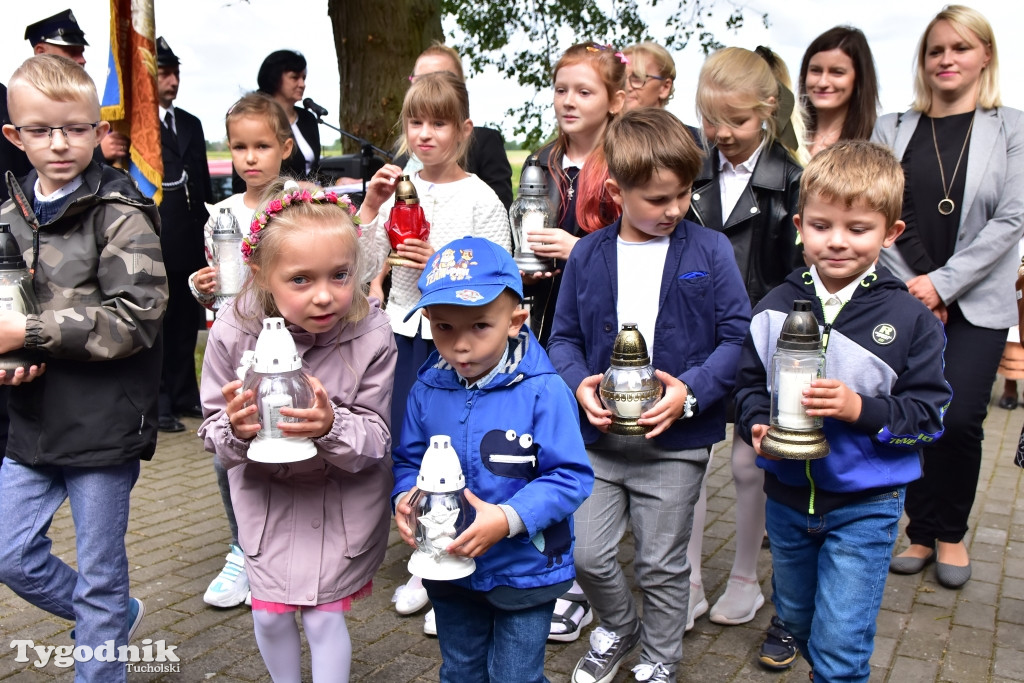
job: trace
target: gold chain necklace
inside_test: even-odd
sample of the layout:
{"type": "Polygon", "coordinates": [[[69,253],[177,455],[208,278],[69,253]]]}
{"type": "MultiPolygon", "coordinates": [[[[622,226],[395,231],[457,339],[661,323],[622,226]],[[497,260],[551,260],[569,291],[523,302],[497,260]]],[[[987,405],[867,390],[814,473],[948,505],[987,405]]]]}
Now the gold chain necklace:
{"type": "Polygon", "coordinates": [[[938,204],[938,210],[941,215],[948,216],[955,210],[955,204],[950,198],[950,193],[957,173],[965,152],[973,127],[974,117],[972,117],[964,142],[948,186],[946,184],[945,176],[935,130],[934,118],[930,117],[934,146],[938,162],[944,197],[938,204]]]}

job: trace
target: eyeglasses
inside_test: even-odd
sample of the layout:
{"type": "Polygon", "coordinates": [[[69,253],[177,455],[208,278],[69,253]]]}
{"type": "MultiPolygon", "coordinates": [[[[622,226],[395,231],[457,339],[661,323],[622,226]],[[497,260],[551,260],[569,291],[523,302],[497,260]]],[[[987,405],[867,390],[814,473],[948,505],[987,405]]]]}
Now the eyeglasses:
{"type": "Polygon", "coordinates": [[[666,80],[666,77],[651,75],[650,74],[643,78],[635,74],[630,74],[627,79],[629,87],[633,89],[639,89],[644,87],[648,81],[652,79],[660,81],[666,80]]]}
{"type": "Polygon", "coordinates": [[[53,132],[59,130],[69,144],[85,142],[90,139],[92,133],[99,124],[99,122],[88,123],[68,124],[61,126],[45,126],[39,125],[14,127],[25,142],[36,144],[49,144],[52,140],[53,132]]]}

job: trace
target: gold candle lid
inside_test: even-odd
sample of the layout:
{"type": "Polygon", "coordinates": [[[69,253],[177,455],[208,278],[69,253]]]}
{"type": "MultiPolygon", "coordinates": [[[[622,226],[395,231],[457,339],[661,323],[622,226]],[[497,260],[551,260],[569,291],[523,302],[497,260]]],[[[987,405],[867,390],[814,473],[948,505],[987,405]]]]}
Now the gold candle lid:
{"type": "Polygon", "coordinates": [[[622,329],[617,335],[613,347],[611,362],[612,367],[642,367],[650,364],[651,362],[646,343],[636,323],[622,323],[622,329]]]}
{"type": "Polygon", "coordinates": [[[408,175],[402,175],[399,180],[396,187],[396,201],[400,201],[406,204],[418,204],[418,196],[414,185],[408,175]]]}

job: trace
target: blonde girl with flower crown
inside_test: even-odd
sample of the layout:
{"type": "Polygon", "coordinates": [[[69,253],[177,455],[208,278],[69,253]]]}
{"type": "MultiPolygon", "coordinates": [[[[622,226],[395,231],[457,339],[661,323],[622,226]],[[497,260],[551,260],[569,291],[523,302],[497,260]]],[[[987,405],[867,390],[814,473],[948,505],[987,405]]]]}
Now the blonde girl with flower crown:
{"type": "Polygon", "coordinates": [[[295,612],[299,612],[312,656],[313,682],[348,681],[352,648],[344,616],[352,601],[368,594],[387,547],[390,513],[390,404],[396,352],[391,326],[376,300],[367,300],[360,285],[364,258],[351,202],[330,192],[284,188],[280,179],[268,185],[259,211],[247,227],[243,250],[251,273],[233,304],[222,308],[210,332],[202,371],[201,394],[206,418],[198,434],[227,470],[251,592],[256,641],[274,683],[301,682],[301,646],[295,612]],[[262,464],[247,459],[248,446],[259,431],[252,390],[243,392],[236,374],[243,353],[254,348],[265,317],[284,318],[315,391],[313,408],[282,408],[280,413],[297,421],[276,424],[286,436],[312,438],[317,454],[309,460],[283,465],[262,464]]]}
{"type": "MultiPolygon", "coordinates": [[[[290,125],[283,109],[271,96],[256,91],[244,96],[230,107],[225,118],[226,132],[234,170],[245,181],[246,191],[235,194],[212,206],[207,206],[210,216],[204,228],[207,266],[189,276],[189,287],[200,304],[214,311],[226,303],[226,298],[216,297],[217,273],[214,267],[217,247],[212,237],[217,217],[224,208],[230,211],[243,231],[247,228],[267,186],[279,177],[283,162],[290,156],[294,143],[290,125]]],[[[210,583],[204,595],[204,601],[211,606],[227,608],[239,605],[248,598],[249,583],[245,568],[244,557],[238,543],[238,530],[232,506],[226,472],[215,458],[214,467],[231,534],[231,544],[222,570],[210,583]]]]}
{"type": "MultiPolygon", "coordinates": [[[[407,322],[404,317],[418,302],[420,294],[417,283],[420,274],[437,247],[464,236],[484,237],[511,251],[511,235],[507,211],[494,191],[481,179],[464,169],[473,127],[469,114],[468,94],[463,80],[451,72],[442,71],[418,76],[406,93],[401,114],[402,136],[401,152],[413,153],[424,166],[410,176],[430,229],[429,240],[410,239],[397,247],[398,254],[412,263],[382,270],[370,292],[381,292],[383,279],[390,270],[391,284],[386,310],[394,331],[398,354],[392,409],[392,422],[397,436],[405,418],[406,400],[420,368],[434,348],[428,321],[417,310],[407,322]]],[[[399,167],[390,163],[381,168],[370,181],[359,215],[366,226],[376,228],[377,254],[383,258],[391,246],[384,229],[395,201],[396,183],[404,171],[399,167]]],[[[412,577],[406,585],[399,587],[394,599],[400,613],[409,614],[423,608],[427,603],[426,592],[418,577],[412,577]]],[[[431,634],[434,629],[430,613],[424,629],[431,634]]]]}
{"type": "MultiPolygon", "coordinates": [[[[776,55],[764,47],[754,51],[732,47],[717,51],[706,59],[699,76],[696,105],[709,152],[699,177],[694,181],[689,219],[725,234],[731,242],[752,306],[802,263],[801,249],[797,242],[793,216],[797,211],[799,183],[802,168],[778,136],[792,120],[777,113],[784,86],[778,79],[785,69],[776,55]]],[[[711,606],[710,621],[733,626],[751,621],[765,601],[758,579],[757,562],[765,528],[764,473],[756,467],[754,449],[737,437],[733,443],[731,459],[736,495],[736,551],[725,593],[711,606]]],[[[706,493],[703,489],[694,514],[695,522],[688,553],[692,567],[688,627],[708,609],[700,571],[702,535],[706,509],[706,493]]],[[[795,657],[795,647],[779,661],[760,659],[769,668],[786,668],[795,657]]]]}

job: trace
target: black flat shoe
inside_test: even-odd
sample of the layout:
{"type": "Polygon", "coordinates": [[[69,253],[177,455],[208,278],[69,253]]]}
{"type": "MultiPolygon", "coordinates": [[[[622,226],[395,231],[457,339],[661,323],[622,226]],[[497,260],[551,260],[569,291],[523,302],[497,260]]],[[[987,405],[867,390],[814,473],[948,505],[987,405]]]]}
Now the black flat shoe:
{"type": "Polygon", "coordinates": [[[1018,405],[1018,401],[1016,396],[1002,396],[998,402],[999,407],[1007,410],[1011,410],[1015,409],[1018,405]]]}
{"type": "Polygon", "coordinates": [[[176,417],[199,418],[203,418],[203,413],[202,409],[199,405],[195,405],[176,411],[176,417]]]}
{"type": "Polygon", "coordinates": [[[168,433],[175,433],[185,431],[186,428],[184,424],[176,418],[168,416],[169,417],[160,417],[158,420],[158,431],[168,433]]]}

